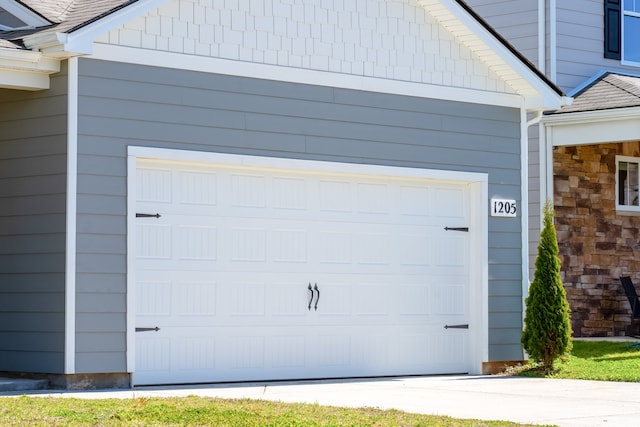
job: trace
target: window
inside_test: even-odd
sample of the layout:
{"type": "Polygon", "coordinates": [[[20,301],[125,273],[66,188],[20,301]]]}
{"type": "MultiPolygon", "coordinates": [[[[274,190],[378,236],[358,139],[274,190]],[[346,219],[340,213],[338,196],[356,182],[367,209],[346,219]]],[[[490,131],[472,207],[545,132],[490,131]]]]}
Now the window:
{"type": "Polygon", "coordinates": [[[604,54],[605,58],[622,60],[624,62],[640,65],[640,0],[605,0],[604,5],[605,9],[604,14],[604,54]]]}
{"type": "Polygon", "coordinates": [[[625,61],[636,62],[640,64],[640,0],[624,0],[623,7],[622,40],[622,60],[625,61]]]}
{"type": "Polygon", "coordinates": [[[640,211],[640,196],[639,192],[640,186],[640,158],[620,156],[616,156],[616,191],[617,197],[616,206],[617,210],[640,211]]]}

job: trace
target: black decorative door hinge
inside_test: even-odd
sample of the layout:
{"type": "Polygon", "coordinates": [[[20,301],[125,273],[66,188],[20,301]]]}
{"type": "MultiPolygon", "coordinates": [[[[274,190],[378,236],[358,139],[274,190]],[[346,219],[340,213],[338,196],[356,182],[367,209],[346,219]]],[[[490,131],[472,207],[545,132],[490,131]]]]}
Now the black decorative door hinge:
{"type": "Polygon", "coordinates": [[[469,325],[467,324],[459,324],[457,325],[445,325],[444,328],[447,329],[469,329],[469,325]]]}
{"type": "Polygon", "coordinates": [[[142,213],[136,213],[136,218],[159,218],[162,216],[158,213],[154,214],[142,213]]]}
{"type": "Polygon", "coordinates": [[[468,232],[469,230],[469,228],[467,227],[445,227],[444,229],[447,231],[455,231],[468,232]]]}
{"type": "Polygon", "coordinates": [[[156,332],[160,330],[160,328],[156,326],[157,327],[150,328],[152,327],[137,327],[135,328],[135,332],[145,332],[154,331],[156,332]]]}

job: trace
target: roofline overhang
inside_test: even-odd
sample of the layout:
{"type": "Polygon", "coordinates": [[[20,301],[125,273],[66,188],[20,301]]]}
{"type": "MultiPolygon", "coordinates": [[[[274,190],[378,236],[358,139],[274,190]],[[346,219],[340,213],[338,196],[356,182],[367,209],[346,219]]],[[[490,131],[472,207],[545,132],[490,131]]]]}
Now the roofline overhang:
{"type": "Polygon", "coordinates": [[[640,141],[640,128],[638,124],[640,117],[640,106],[610,109],[547,115],[542,118],[542,122],[546,130],[546,139],[551,146],[566,146],[633,141],[640,141]]]}
{"type": "MultiPolygon", "coordinates": [[[[571,102],[560,89],[551,82],[520,54],[488,24],[461,0],[420,0],[420,4],[451,32],[450,22],[454,21],[459,25],[454,25],[459,31],[451,31],[460,41],[474,51],[493,71],[516,91],[524,100],[523,104],[526,111],[557,110],[571,102]]],[[[75,56],[92,54],[94,41],[99,36],[169,2],[171,0],[138,0],[124,5],[95,20],[73,28],[67,32],[55,31],[55,28],[27,36],[23,40],[26,47],[52,58],[63,59],[75,56]]]]}
{"type": "Polygon", "coordinates": [[[13,89],[30,90],[41,90],[49,88],[49,76],[60,71],[60,61],[46,56],[39,52],[17,49],[0,48],[0,87],[13,89]]]}
{"type": "MultiPolygon", "coordinates": [[[[596,122],[622,120],[633,118],[637,120],[640,119],[640,106],[626,107],[599,110],[595,110],[578,112],[558,113],[543,116],[542,121],[546,126],[559,126],[579,123],[587,121],[592,122],[596,122]]],[[[640,135],[640,126],[639,133],[640,135]]]]}
{"type": "Polygon", "coordinates": [[[23,42],[26,47],[60,59],[82,55],[89,55],[93,53],[93,44],[95,39],[105,33],[167,3],[172,0],[138,0],[124,5],[111,11],[106,14],[86,23],[75,27],[65,32],[55,31],[55,28],[49,31],[45,31],[24,37],[23,42]]]}
{"type": "Polygon", "coordinates": [[[491,69],[520,95],[524,97],[524,107],[527,111],[548,110],[556,110],[571,102],[571,98],[567,97],[560,88],[553,83],[511,45],[494,29],[476,13],[463,0],[419,0],[419,3],[460,41],[471,48],[491,69]]]}

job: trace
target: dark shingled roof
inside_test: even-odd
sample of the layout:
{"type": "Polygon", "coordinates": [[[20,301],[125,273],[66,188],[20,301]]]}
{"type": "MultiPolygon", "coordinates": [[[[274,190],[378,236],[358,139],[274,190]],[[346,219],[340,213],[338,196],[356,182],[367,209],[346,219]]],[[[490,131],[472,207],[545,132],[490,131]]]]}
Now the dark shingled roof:
{"type": "Polygon", "coordinates": [[[52,30],[63,33],[70,33],[137,1],[138,0],[22,0],[18,2],[37,13],[52,23],[51,25],[30,30],[10,31],[0,32],[0,47],[21,47],[20,39],[28,35],[52,30]]]}
{"type": "Polygon", "coordinates": [[[625,75],[612,72],[605,72],[592,81],[573,95],[574,100],[572,105],[565,106],[551,114],[557,114],[603,110],[640,106],[640,76],[625,75]]]}

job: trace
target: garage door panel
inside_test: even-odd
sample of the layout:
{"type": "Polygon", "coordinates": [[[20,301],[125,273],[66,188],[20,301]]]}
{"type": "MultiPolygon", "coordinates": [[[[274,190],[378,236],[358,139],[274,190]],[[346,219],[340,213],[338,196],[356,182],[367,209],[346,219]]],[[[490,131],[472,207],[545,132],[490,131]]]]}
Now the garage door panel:
{"type": "Polygon", "coordinates": [[[339,322],[344,322],[344,317],[352,315],[353,299],[353,288],[350,283],[345,281],[332,279],[325,279],[313,284],[318,287],[319,297],[317,291],[315,302],[312,308],[318,315],[317,321],[325,324],[332,321],[339,322]],[[318,306],[317,310],[313,307],[318,306]]]}
{"type": "Polygon", "coordinates": [[[435,197],[435,204],[438,208],[434,210],[435,216],[439,218],[452,219],[462,219],[466,218],[468,209],[467,204],[467,194],[464,188],[436,188],[434,193],[435,197]]]}
{"type": "Polygon", "coordinates": [[[461,286],[450,285],[444,286],[440,285],[438,286],[434,286],[433,308],[434,307],[433,312],[438,315],[455,316],[464,316],[466,312],[465,295],[465,287],[460,285],[461,286]]]}
{"type": "Polygon", "coordinates": [[[178,174],[176,186],[177,200],[179,204],[185,204],[190,205],[194,209],[200,206],[202,207],[209,208],[218,204],[218,198],[217,183],[218,175],[212,172],[194,171],[189,171],[181,170],[176,172],[178,174]]]}
{"type": "Polygon", "coordinates": [[[433,212],[435,205],[433,202],[433,190],[422,185],[421,186],[407,185],[400,185],[399,188],[397,202],[397,208],[399,213],[403,216],[411,218],[415,221],[421,218],[429,218],[433,216],[433,212]]]}
{"type": "Polygon", "coordinates": [[[136,355],[136,368],[138,372],[142,373],[151,371],[160,372],[170,371],[171,353],[172,339],[167,336],[163,337],[137,337],[136,346],[137,350],[136,355]]]}
{"type": "Polygon", "coordinates": [[[170,316],[172,311],[171,294],[172,296],[172,283],[169,281],[157,280],[155,281],[138,281],[136,284],[137,295],[136,293],[136,311],[139,316],[170,316]]]}
{"type": "Polygon", "coordinates": [[[137,242],[137,257],[142,259],[169,260],[172,258],[172,227],[167,224],[138,224],[136,228],[137,242]]]}
{"type": "Polygon", "coordinates": [[[278,317],[299,319],[306,316],[309,309],[311,298],[311,291],[307,288],[310,284],[306,286],[304,282],[290,283],[283,284],[277,281],[269,286],[266,298],[267,315],[278,317]]]}
{"type": "Polygon", "coordinates": [[[282,228],[277,227],[272,231],[272,241],[269,245],[270,252],[273,261],[281,264],[300,263],[308,263],[308,232],[304,229],[282,228]]]}
{"type": "Polygon", "coordinates": [[[216,306],[218,301],[217,290],[217,285],[215,281],[199,282],[194,282],[178,281],[174,286],[172,296],[174,307],[174,313],[178,316],[201,317],[211,317],[217,314],[216,306]]]}
{"type": "Polygon", "coordinates": [[[231,231],[231,259],[233,262],[254,263],[261,263],[267,260],[266,238],[268,234],[264,228],[254,227],[234,227],[231,231]]]}
{"type": "Polygon", "coordinates": [[[266,207],[266,185],[267,177],[260,175],[232,173],[231,178],[231,206],[235,207],[250,208],[262,208],[266,207]]]}
{"type": "Polygon", "coordinates": [[[300,212],[307,211],[309,205],[308,198],[310,193],[308,190],[310,185],[307,180],[301,178],[287,177],[276,177],[273,178],[271,199],[273,208],[279,210],[281,215],[294,215],[299,216],[300,212]]]}
{"type": "Polygon", "coordinates": [[[285,335],[277,335],[270,337],[269,359],[272,360],[272,367],[278,369],[294,369],[304,371],[307,365],[307,336],[303,333],[293,333],[285,335]]]}
{"type": "Polygon", "coordinates": [[[392,211],[392,207],[388,202],[390,195],[390,189],[387,184],[377,183],[363,183],[359,182],[356,187],[356,210],[358,213],[365,214],[365,217],[372,215],[389,215],[392,211]]]}
{"type": "Polygon", "coordinates": [[[136,334],[135,384],[254,380],[464,372],[467,368],[467,330],[446,330],[444,325],[468,324],[469,265],[469,233],[444,231],[444,227],[465,227],[469,225],[469,190],[463,185],[385,176],[336,174],[306,170],[301,172],[229,165],[213,165],[144,161],[138,166],[136,212],[159,213],[160,217],[136,218],[135,308],[137,326],[160,329],[136,334]]]}
{"type": "Polygon", "coordinates": [[[174,245],[174,252],[173,256],[178,260],[199,261],[213,261],[217,260],[218,237],[218,228],[213,226],[182,225],[173,228],[174,235],[173,239],[174,245]]]}
{"type": "Polygon", "coordinates": [[[374,317],[387,316],[391,315],[393,307],[389,298],[389,289],[386,285],[367,284],[369,285],[358,285],[354,286],[354,292],[358,297],[358,301],[354,313],[355,315],[360,316],[374,317]]]}
{"type": "Polygon", "coordinates": [[[207,371],[214,371],[216,368],[216,339],[207,335],[199,335],[195,336],[184,336],[173,339],[172,358],[173,365],[171,369],[179,372],[192,371],[200,372],[207,371]]]}
{"type": "Polygon", "coordinates": [[[383,369],[388,369],[389,365],[389,336],[367,330],[354,331],[361,332],[354,335],[353,342],[352,357],[353,365],[357,367],[361,375],[371,375],[371,372],[379,372],[383,369]]]}
{"type": "Polygon", "coordinates": [[[137,184],[137,191],[136,198],[140,206],[145,202],[152,202],[156,204],[167,204],[172,202],[173,188],[172,170],[168,168],[146,168],[138,167],[136,179],[137,184]]]}
{"type": "Polygon", "coordinates": [[[456,267],[465,268],[468,257],[468,239],[460,232],[451,231],[450,233],[459,233],[459,235],[446,234],[437,239],[437,250],[433,250],[434,256],[434,264],[439,267],[456,267]]]}

